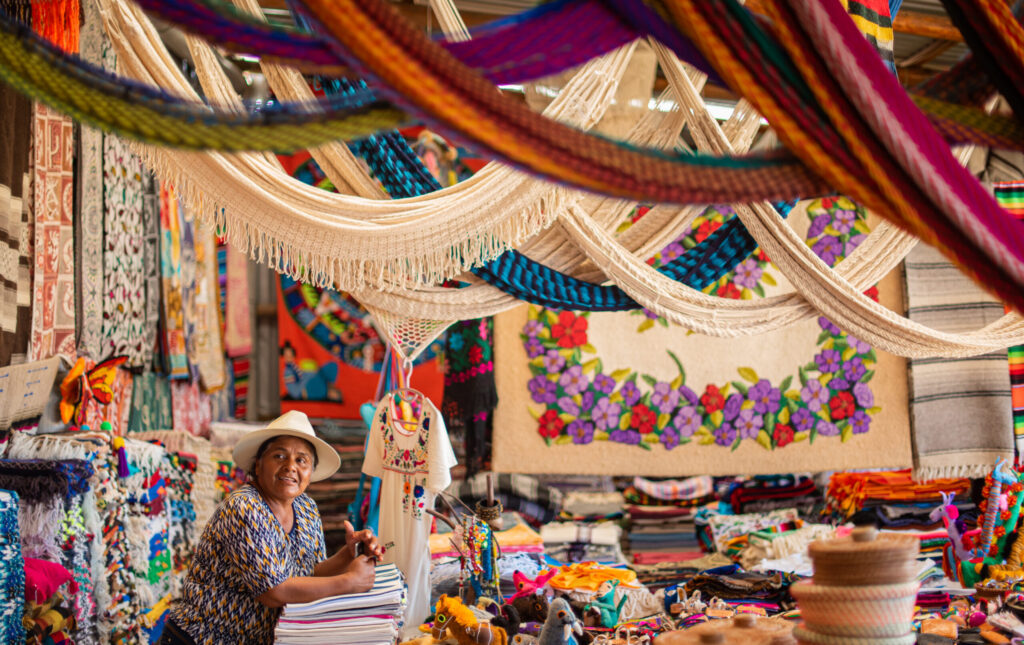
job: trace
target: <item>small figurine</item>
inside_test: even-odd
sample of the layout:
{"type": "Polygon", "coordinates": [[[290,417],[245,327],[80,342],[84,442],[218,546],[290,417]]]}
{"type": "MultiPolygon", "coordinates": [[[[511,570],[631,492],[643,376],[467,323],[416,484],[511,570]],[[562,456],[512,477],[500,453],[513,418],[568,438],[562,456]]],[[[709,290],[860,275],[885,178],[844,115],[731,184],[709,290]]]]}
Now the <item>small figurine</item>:
{"type": "Polygon", "coordinates": [[[513,601],[519,598],[534,594],[544,587],[550,579],[554,577],[557,573],[557,569],[548,569],[548,570],[540,572],[536,578],[530,579],[521,572],[517,570],[513,572],[513,580],[516,591],[508,600],[513,601]]]}
{"type": "Polygon", "coordinates": [[[585,612],[595,610],[599,613],[601,626],[608,628],[615,628],[618,624],[620,611],[626,600],[625,593],[616,605],[615,601],[615,591],[619,584],[619,580],[610,580],[602,583],[599,589],[599,595],[584,607],[585,612]]]}
{"type": "Polygon", "coordinates": [[[510,603],[517,610],[521,623],[529,622],[544,623],[549,613],[549,603],[546,596],[539,594],[517,598],[510,603]]]}
{"type": "Polygon", "coordinates": [[[582,627],[566,600],[562,598],[557,598],[551,602],[547,618],[538,638],[538,645],[580,645],[576,637],[583,634],[582,627]]]}
{"type": "Polygon", "coordinates": [[[431,636],[438,640],[444,640],[446,630],[451,633],[460,645],[508,645],[508,636],[502,628],[479,621],[470,609],[463,604],[459,599],[442,595],[437,603],[431,636]]]}

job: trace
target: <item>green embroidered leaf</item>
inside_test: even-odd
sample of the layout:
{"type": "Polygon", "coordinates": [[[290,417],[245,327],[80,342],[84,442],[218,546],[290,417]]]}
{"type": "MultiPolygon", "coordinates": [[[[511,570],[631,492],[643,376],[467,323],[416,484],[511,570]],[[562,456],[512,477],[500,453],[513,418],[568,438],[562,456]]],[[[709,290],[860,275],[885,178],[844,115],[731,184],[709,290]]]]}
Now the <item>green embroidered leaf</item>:
{"type": "Polygon", "coordinates": [[[649,386],[654,387],[658,381],[652,376],[644,374],[642,378],[649,386]]]}
{"type": "Polygon", "coordinates": [[[779,387],[780,391],[783,392],[787,391],[792,383],[793,378],[791,374],[790,376],[785,377],[781,383],[779,387]]]}
{"type": "Polygon", "coordinates": [[[760,445],[767,450],[772,450],[772,441],[770,436],[768,432],[763,430],[758,433],[756,438],[756,442],[760,445]]]}
{"type": "Polygon", "coordinates": [[[874,349],[872,347],[866,355],[866,358],[871,361],[876,362],[877,362],[877,355],[874,349]]]}
{"type": "Polygon", "coordinates": [[[683,247],[688,250],[694,248],[697,244],[695,240],[690,237],[685,237],[682,242],[683,247]]]}
{"type": "Polygon", "coordinates": [[[805,365],[803,369],[807,372],[818,372],[818,367],[815,361],[811,361],[805,365]]]}
{"type": "Polygon", "coordinates": [[[657,421],[657,425],[658,429],[662,429],[666,427],[671,419],[671,416],[667,413],[663,413],[658,416],[657,421]]]}
{"type": "Polygon", "coordinates": [[[651,446],[647,443],[642,441],[642,442],[638,444],[639,446],[640,447],[644,449],[649,451],[651,450],[651,446]]]}
{"type": "Polygon", "coordinates": [[[813,444],[814,441],[817,435],[817,431],[816,427],[815,427],[810,430],[809,435],[809,444],[813,444]]]}
{"type": "Polygon", "coordinates": [[[761,281],[770,286],[777,286],[777,282],[774,278],[770,273],[765,272],[762,276],[761,281]]]}
{"type": "Polygon", "coordinates": [[[731,381],[732,385],[736,388],[738,392],[744,396],[746,396],[748,392],[747,387],[742,383],[735,381],[731,381]]]}
{"type": "Polygon", "coordinates": [[[765,296],[765,291],[762,285],[758,283],[759,284],[755,284],[755,286],[753,289],[754,293],[755,293],[762,298],[766,297],[765,296]]]}
{"type": "Polygon", "coordinates": [[[651,319],[647,319],[637,327],[637,332],[642,333],[654,327],[655,321],[651,319]]]}
{"type": "Polygon", "coordinates": [[[723,412],[720,410],[716,410],[718,411],[713,412],[709,417],[714,427],[719,427],[722,425],[724,418],[723,412]]]}
{"type": "Polygon", "coordinates": [[[596,371],[599,375],[600,374],[604,372],[603,367],[603,363],[601,359],[597,359],[597,364],[596,371]]]}
{"type": "Polygon", "coordinates": [[[624,430],[628,429],[630,426],[631,413],[627,412],[620,417],[619,429],[624,430]]]}
{"type": "Polygon", "coordinates": [[[594,434],[594,439],[597,441],[607,441],[609,437],[609,433],[604,431],[598,430],[594,434]]]}
{"type": "Polygon", "coordinates": [[[545,437],[543,438],[547,446],[550,447],[552,444],[551,439],[547,437],[545,437]]]}
{"type": "Polygon", "coordinates": [[[674,352],[670,350],[666,350],[668,354],[672,359],[676,366],[679,372],[679,385],[674,387],[678,387],[685,384],[686,376],[685,370],[680,359],[678,357],[674,352]]]}
{"type": "Polygon", "coordinates": [[[829,331],[823,330],[819,335],[816,340],[816,344],[819,345],[829,338],[832,337],[829,331]]]}
{"type": "Polygon", "coordinates": [[[742,378],[751,383],[757,383],[759,379],[758,375],[754,369],[749,367],[740,367],[736,370],[742,378]]]}
{"type": "Polygon", "coordinates": [[[593,354],[597,353],[595,348],[592,344],[588,343],[581,346],[582,351],[588,353],[593,354]]]}
{"type": "Polygon", "coordinates": [[[770,413],[764,416],[764,428],[770,435],[774,431],[776,423],[776,416],[774,413],[770,413]]]}
{"type": "Polygon", "coordinates": [[[854,357],[857,353],[855,349],[851,347],[847,347],[846,349],[842,351],[842,359],[844,362],[849,360],[854,357]]]}
{"type": "Polygon", "coordinates": [[[583,371],[588,374],[593,373],[597,367],[598,363],[598,359],[592,359],[582,364],[583,371]]]}
{"type": "Polygon", "coordinates": [[[807,383],[807,377],[805,369],[802,367],[798,367],[798,375],[801,385],[801,387],[805,387],[807,383]]]}
{"type": "Polygon", "coordinates": [[[792,414],[799,408],[799,394],[795,390],[791,390],[791,391],[787,393],[785,401],[788,408],[792,414]],[[791,394],[795,394],[795,396],[791,396],[791,394]]]}
{"type": "Polygon", "coordinates": [[[861,379],[861,382],[866,383],[870,381],[874,376],[876,371],[872,370],[868,370],[861,379]]]}
{"type": "Polygon", "coordinates": [[[866,413],[872,416],[876,415],[881,412],[882,408],[878,406],[874,406],[868,409],[867,408],[866,413]]]}
{"type": "Polygon", "coordinates": [[[629,382],[633,382],[635,384],[639,376],[639,372],[631,372],[627,378],[625,380],[629,382]]]}
{"type": "Polygon", "coordinates": [[[741,438],[737,436],[737,438],[732,445],[730,449],[731,451],[735,451],[740,445],[742,441],[742,439],[741,438]]]}
{"type": "Polygon", "coordinates": [[[807,432],[798,432],[794,434],[794,442],[797,442],[807,440],[808,438],[807,432]]]}
{"type": "Polygon", "coordinates": [[[840,434],[841,438],[841,442],[844,443],[848,441],[853,435],[852,428],[848,425],[842,429],[840,434]]]}
{"type": "Polygon", "coordinates": [[[571,437],[565,435],[561,435],[555,439],[555,445],[567,445],[572,443],[571,437]]]}
{"type": "Polygon", "coordinates": [[[778,413],[777,422],[781,424],[788,424],[790,420],[791,415],[790,410],[788,405],[782,407],[778,413]]]}
{"type": "Polygon", "coordinates": [[[630,374],[630,370],[626,369],[619,369],[614,371],[610,374],[611,378],[617,382],[622,381],[630,374]]]}

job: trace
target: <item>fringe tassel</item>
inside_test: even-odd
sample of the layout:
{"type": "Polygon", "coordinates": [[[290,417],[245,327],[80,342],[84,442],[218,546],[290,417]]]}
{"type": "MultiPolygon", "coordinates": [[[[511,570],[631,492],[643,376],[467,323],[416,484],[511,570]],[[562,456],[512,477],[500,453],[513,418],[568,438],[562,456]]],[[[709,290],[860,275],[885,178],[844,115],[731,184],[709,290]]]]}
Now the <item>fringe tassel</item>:
{"type": "Polygon", "coordinates": [[[80,46],[80,5],[78,0],[33,0],[31,4],[32,22],[33,30],[66,52],[78,54],[80,46]]]}
{"type": "MultiPolygon", "coordinates": [[[[157,148],[133,141],[132,149],[161,181],[170,183],[200,223],[214,228],[228,243],[254,260],[294,279],[317,287],[348,291],[371,289],[387,292],[405,289],[435,286],[486,263],[550,226],[562,209],[578,198],[567,191],[553,187],[548,196],[515,217],[507,218],[477,235],[468,236],[453,245],[443,245],[418,255],[377,260],[358,258],[339,258],[327,253],[310,254],[297,243],[288,243],[243,217],[209,193],[157,148]]],[[[364,248],[365,255],[373,254],[364,248]]]]}
{"type": "Polygon", "coordinates": [[[982,464],[962,464],[946,466],[918,466],[914,468],[912,476],[915,481],[924,481],[937,479],[958,478],[983,478],[992,472],[993,462],[987,462],[982,464]]]}

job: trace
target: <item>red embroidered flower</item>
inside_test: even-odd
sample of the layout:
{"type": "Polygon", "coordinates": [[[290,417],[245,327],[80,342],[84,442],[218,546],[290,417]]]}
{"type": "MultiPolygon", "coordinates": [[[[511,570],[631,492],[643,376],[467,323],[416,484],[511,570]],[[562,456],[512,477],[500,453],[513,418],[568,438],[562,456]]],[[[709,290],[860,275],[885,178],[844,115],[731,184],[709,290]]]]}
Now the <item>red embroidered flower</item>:
{"type": "Polygon", "coordinates": [[[774,441],[777,447],[783,447],[793,442],[794,438],[794,430],[789,424],[776,424],[773,434],[774,441]]]}
{"type": "Polygon", "coordinates": [[[559,314],[559,322],[553,325],[551,329],[552,338],[556,340],[559,347],[567,348],[571,348],[587,344],[587,319],[575,316],[572,312],[564,311],[559,314]]]}
{"type": "Polygon", "coordinates": [[[734,299],[741,299],[741,291],[733,282],[729,282],[717,288],[716,294],[720,297],[734,299]]]}
{"type": "Polygon", "coordinates": [[[863,292],[867,296],[876,302],[880,301],[879,300],[879,292],[877,286],[873,286],[863,292]]]}
{"type": "Polygon", "coordinates": [[[709,384],[706,388],[705,393],[701,396],[700,400],[708,414],[721,410],[724,406],[725,398],[717,386],[713,384],[709,384]]]}
{"type": "Polygon", "coordinates": [[[538,431],[541,436],[546,438],[553,439],[557,438],[560,434],[565,424],[559,417],[557,411],[549,409],[538,419],[538,431]]]}
{"type": "Polygon", "coordinates": [[[647,406],[641,403],[633,407],[631,413],[630,426],[641,434],[649,434],[654,430],[657,417],[655,413],[647,406]]]}
{"type": "Polygon", "coordinates": [[[478,345],[473,345],[469,350],[468,355],[470,362],[475,365],[480,363],[483,357],[482,348],[478,345]]]}
{"type": "Polygon", "coordinates": [[[757,259],[762,262],[770,262],[769,258],[764,251],[759,248],[756,253],[757,259]]]}
{"type": "Polygon", "coordinates": [[[843,391],[838,393],[831,399],[829,403],[832,419],[837,420],[846,418],[852,415],[855,409],[855,404],[853,396],[849,392],[843,391]]]}
{"type": "Polygon", "coordinates": [[[699,225],[695,233],[694,238],[697,243],[699,243],[703,241],[722,225],[720,222],[713,220],[706,220],[699,225]]]}
{"type": "Polygon", "coordinates": [[[644,206],[639,206],[636,210],[631,220],[632,223],[634,223],[643,217],[650,209],[650,207],[644,206]]]}

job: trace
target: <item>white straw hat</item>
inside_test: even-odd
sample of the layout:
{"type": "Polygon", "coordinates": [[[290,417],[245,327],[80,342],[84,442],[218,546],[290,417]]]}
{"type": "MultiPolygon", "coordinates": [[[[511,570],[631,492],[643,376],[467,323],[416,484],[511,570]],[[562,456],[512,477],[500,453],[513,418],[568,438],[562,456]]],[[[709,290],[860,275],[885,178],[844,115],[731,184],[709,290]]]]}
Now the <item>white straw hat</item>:
{"type": "Polygon", "coordinates": [[[340,465],[340,458],[335,449],[317,436],[306,414],[302,412],[293,410],[285,413],[273,421],[265,428],[251,432],[243,436],[233,449],[233,458],[236,466],[248,473],[251,469],[258,450],[264,441],[280,436],[292,436],[304,439],[310,442],[316,450],[317,464],[311,475],[310,481],[318,481],[328,478],[336,472],[340,465]]]}

